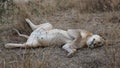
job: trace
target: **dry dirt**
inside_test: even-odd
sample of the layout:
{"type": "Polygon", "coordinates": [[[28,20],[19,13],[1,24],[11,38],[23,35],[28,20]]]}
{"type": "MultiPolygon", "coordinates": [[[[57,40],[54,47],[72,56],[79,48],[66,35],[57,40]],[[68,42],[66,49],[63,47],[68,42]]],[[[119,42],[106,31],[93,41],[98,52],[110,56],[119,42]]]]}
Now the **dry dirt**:
{"type": "MultiPolygon", "coordinates": [[[[27,49],[16,48],[14,49],[6,49],[3,45],[9,42],[16,43],[23,43],[27,40],[24,38],[22,38],[18,36],[16,32],[12,30],[14,27],[19,28],[20,32],[25,34],[29,34],[31,31],[29,27],[26,23],[25,21],[19,22],[16,24],[12,25],[7,23],[3,24],[0,24],[0,68],[120,68],[120,11],[111,12],[93,13],[88,13],[80,14],[78,15],[73,13],[72,10],[66,10],[68,11],[63,11],[65,12],[60,11],[54,14],[49,16],[49,15],[45,17],[45,19],[55,26],[54,27],[54,28],[58,28],[66,30],[70,28],[77,28],[84,29],[93,33],[98,34],[99,34],[106,39],[106,43],[103,47],[95,48],[96,49],[83,48],[79,49],[72,58],[68,58],[66,55],[67,53],[61,48],[57,46],[54,46],[42,48],[42,47],[27,49]],[[21,29],[20,26],[24,23],[23,27],[21,29]],[[23,28],[25,28],[28,30],[23,30],[23,28]]],[[[31,19],[37,22],[33,22],[36,24],[44,23],[45,22],[44,20],[39,18],[39,19],[35,17],[31,19]]]]}

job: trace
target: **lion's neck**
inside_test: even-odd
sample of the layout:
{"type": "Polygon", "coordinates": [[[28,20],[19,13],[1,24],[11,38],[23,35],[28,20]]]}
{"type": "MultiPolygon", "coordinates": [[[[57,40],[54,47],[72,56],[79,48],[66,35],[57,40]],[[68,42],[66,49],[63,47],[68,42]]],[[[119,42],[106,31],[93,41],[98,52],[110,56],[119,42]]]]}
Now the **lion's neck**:
{"type": "Polygon", "coordinates": [[[86,38],[86,45],[90,45],[92,40],[93,40],[92,36],[94,35],[91,34],[89,35],[87,35],[86,38]]]}

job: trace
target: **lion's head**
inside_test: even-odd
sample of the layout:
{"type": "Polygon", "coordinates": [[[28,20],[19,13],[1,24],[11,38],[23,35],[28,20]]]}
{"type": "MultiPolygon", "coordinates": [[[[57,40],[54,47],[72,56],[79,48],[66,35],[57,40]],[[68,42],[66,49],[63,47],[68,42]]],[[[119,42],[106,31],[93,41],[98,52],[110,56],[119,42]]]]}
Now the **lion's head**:
{"type": "Polygon", "coordinates": [[[89,48],[93,48],[103,46],[105,41],[101,36],[97,35],[93,35],[87,40],[87,44],[89,48]]]}

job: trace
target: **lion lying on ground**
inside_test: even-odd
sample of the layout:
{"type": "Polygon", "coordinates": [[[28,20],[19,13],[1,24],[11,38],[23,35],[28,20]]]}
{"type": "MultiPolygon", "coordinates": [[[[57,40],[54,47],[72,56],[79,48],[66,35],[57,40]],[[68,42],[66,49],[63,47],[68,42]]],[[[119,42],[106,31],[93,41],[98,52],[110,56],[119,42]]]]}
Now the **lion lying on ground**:
{"type": "Polygon", "coordinates": [[[26,19],[26,22],[29,24],[33,31],[30,35],[31,36],[23,35],[25,34],[20,34],[18,30],[16,30],[20,37],[21,36],[27,38],[28,38],[27,42],[26,42],[22,44],[9,43],[5,44],[5,48],[14,48],[18,47],[25,48],[33,47],[44,46],[61,45],[63,45],[62,48],[66,50],[68,52],[68,56],[69,56],[75,53],[78,48],[82,48],[86,46],[90,48],[99,47],[97,46],[102,46],[104,43],[104,39],[98,35],[95,35],[91,33],[84,30],[78,29],[68,29],[67,31],[59,29],[54,29],[53,27],[50,23],[46,23],[38,25],[34,25],[29,19],[26,19]]]}

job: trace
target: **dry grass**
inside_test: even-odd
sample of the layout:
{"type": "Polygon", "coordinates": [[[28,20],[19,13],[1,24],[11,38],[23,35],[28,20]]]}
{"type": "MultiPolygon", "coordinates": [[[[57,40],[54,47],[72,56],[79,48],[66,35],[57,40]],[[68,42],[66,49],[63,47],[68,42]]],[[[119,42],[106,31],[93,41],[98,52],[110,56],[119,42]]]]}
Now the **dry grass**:
{"type": "Polygon", "coordinates": [[[0,68],[89,68],[119,68],[120,66],[120,61],[119,57],[120,53],[120,47],[119,49],[120,41],[120,13],[119,11],[120,7],[120,0],[22,0],[24,1],[19,0],[15,0],[11,1],[12,0],[7,0],[4,2],[0,1],[0,52],[0,68]],[[99,48],[93,49],[93,50],[85,48],[78,50],[78,53],[72,58],[67,58],[64,51],[63,50],[57,47],[38,48],[32,49],[19,49],[21,48],[15,49],[6,49],[4,48],[4,44],[8,42],[22,43],[26,41],[26,39],[19,37],[18,36],[15,31],[11,30],[14,28],[18,29],[22,33],[30,35],[31,30],[28,25],[28,24],[25,23],[25,18],[29,18],[36,24],[38,24],[43,23],[48,21],[52,23],[56,29],[57,28],[65,29],[72,28],[80,28],[85,29],[94,33],[99,34],[105,38],[107,40],[105,45],[109,45],[99,48]]]}

